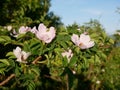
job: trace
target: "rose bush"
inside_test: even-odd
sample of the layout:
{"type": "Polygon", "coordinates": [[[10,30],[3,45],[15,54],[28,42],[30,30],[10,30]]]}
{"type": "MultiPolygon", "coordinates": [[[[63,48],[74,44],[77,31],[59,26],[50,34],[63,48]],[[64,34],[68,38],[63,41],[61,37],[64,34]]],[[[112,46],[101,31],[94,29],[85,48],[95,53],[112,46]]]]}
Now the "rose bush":
{"type": "Polygon", "coordinates": [[[3,55],[0,60],[0,85],[2,89],[18,89],[39,90],[46,90],[50,89],[55,90],[57,89],[62,90],[60,89],[67,90],[73,90],[81,88],[82,90],[84,89],[88,89],[93,90],[101,88],[102,82],[102,78],[104,66],[104,62],[106,62],[108,53],[112,47],[113,43],[112,39],[106,35],[104,31],[97,33],[95,33],[94,29],[92,33],[89,29],[86,34],[82,29],[80,30],[75,29],[63,28],[58,30],[53,27],[48,27],[46,26],[42,23],[40,23],[37,30],[36,25],[32,28],[25,26],[19,27],[18,29],[12,28],[13,29],[9,30],[6,28],[0,28],[1,34],[0,38],[0,42],[3,46],[4,49],[8,46],[6,45],[11,46],[12,49],[7,50],[3,55]],[[98,36],[99,33],[99,38],[98,36]]]}

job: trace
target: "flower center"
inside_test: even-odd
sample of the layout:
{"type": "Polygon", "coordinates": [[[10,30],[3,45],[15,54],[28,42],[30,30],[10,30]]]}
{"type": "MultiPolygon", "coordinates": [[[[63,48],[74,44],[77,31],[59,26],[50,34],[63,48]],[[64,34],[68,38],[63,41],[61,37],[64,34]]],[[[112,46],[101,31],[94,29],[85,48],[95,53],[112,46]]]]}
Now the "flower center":
{"type": "Polygon", "coordinates": [[[80,42],[79,46],[83,46],[85,44],[81,43],[80,42]]]}

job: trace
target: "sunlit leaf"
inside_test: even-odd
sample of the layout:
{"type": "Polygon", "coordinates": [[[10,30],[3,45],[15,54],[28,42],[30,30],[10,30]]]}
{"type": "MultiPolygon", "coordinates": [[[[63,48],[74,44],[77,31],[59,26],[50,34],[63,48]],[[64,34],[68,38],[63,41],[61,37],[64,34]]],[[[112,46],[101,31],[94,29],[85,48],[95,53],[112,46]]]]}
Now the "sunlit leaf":
{"type": "Polygon", "coordinates": [[[0,59],[0,63],[1,62],[9,66],[10,64],[8,60],[6,59],[0,59]]]}

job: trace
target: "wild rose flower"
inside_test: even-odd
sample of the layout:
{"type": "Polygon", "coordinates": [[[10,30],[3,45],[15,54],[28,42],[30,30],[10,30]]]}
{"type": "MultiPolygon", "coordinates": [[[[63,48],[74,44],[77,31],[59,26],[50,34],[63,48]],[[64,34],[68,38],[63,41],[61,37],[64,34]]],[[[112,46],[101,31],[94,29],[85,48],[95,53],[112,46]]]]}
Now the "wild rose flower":
{"type": "Polygon", "coordinates": [[[18,37],[18,34],[14,28],[10,34],[12,37],[18,37]]]}
{"type": "Polygon", "coordinates": [[[13,52],[16,57],[18,62],[25,63],[27,63],[26,59],[30,56],[30,55],[29,51],[27,54],[24,50],[23,52],[20,47],[15,47],[17,48],[13,50],[13,52]]]}
{"type": "Polygon", "coordinates": [[[12,30],[12,26],[10,25],[8,26],[7,27],[8,31],[11,31],[12,30]]]}
{"type": "Polygon", "coordinates": [[[29,31],[35,34],[37,33],[37,30],[35,26],[29,31]]]}
{"type": "Polygon", "coordinates": [[[54,27],[50,27],[48,30],[44,24],[39,24],[38,30],[36,34],[37,38],[45,42],[46,43],[50,43],[55,37],[55,31],[54,27]]]}
{"type": "Polygon", "coordinates": [[[94,44],[94,41],[91,41],[89,35],[81,34],[80,37],[78,35],[74,34],[73,34],[71,38],[71,39],[75,45],[79,46],[81,49],[86,49],[94,46],[95,42],[94,44]]]}
{"type": "Polygon", "coordinates": [[[69,50],[62,53],[62,56],[65,57],[66,56],[68,60],[68,64],[69,63],[71,58],[72,58],[73,54],[71,49],[69,49],[69,50]]]}
{"type": "Polygon", "coordinates": [[[31,28],[26,26],[25,28],[25,26],[21,26],[19,29],[19,34],[24,34],[29,31],[31,30],[31,28]]]}

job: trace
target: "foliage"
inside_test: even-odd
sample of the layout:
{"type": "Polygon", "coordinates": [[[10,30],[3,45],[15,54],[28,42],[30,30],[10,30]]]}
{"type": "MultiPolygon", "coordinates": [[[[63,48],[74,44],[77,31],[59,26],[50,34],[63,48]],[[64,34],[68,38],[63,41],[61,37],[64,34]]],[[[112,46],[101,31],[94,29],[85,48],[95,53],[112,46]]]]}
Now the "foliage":
{"type": "Polygon", "coordinates": [[[116,30],[116,32],[113,36],[113,38],[115,41],[115,46],[120,46],[120,36],[119,38],[120,34],[120,30],[116,30]]]}
{"type": "Polygon", "coordinates": [[[77,23],[64,27],[60,21],[60,17],[55,15],[53,12],[49,12],[50,5],[50,0],[0,0],[0,26],[0,42],[0,89],[5,90],[19,90],[23,89],[32,90],[57,90],[55,89],[62,90],[80,90],[78,89],[85,90],[116,90],[120,89],[120,84],[119,77],[120,79],[119,67],[120,61],[119,63],[120,58],[119,54],[120,50],[119,43],[120,39],[119,37],[119,33],[114,34],[114,38],[113,39],[106,34],[105,30],[100,23],[96,20],[91,20],[83,25],[78,25],[77,23]]]}
{"type": "Polygon", "coordinates": [[[106,62],[105,73],[101,78],[103,79],[103,87],[104,89],[115,90],[119,90],[120,88],[120,79],[119,81],[120,75],[119,69],[120,67],[120,57],[119,53],[120,51],[120,47],[114,47],[109,56],[108,57],[108,62],[106,62]]]}
{"type": "MultiPolygon", "coordinates": [[[[40,90],[38,89],[45,90],[51,89],[54,90],[58,89],[61,90],[69,90],[69,89],[73,90],[77,90],[80,88],[83,90],[89,90],[87,89],[94,90],[104,89],[106,90],[106,88],[111,89],[118,89],[119,87],[119,79],[116,84],[117,85],[111,87],[111,85],[113,85],[110,81],[106,76],[108,75],[113,79],[112,76],[115,75],[119,75],[117,74],[113,74],[109,75],[109,71],[109,65],[108,60],[115,61],[112,59],[116,57],[120,58],[117,56],[109,57],[110,59],[107,57],[112,55],[111,50],[115,53],[115,50],[112,50],[114,45],[114,43],[113,39],[108,36],[107,35],[101,25],[97,22],[92,22],[88,23],[91,25],[87,25],[79,26],[80,30],[77,29],[70,26],[66,28],[62,27],[58,29],[56,29],[56,35],[51,42],[47,43],[43,40],[49,36],[47,31],[40,35],[43,35],[43,37],[46,32],[47,33],[44,39],[35,35],[37,34],[30,31],[23,33],[18,32],[20,27],[17,28],[17,29],[13,27],[10,31],[6,28],[1,27],[0,32],[1,32],[0,37],[0,41],[2,48],[1,52],[5,52],[0,56],[0,73],[1,73],[0,77],[0,81],[2,84],[0,88],[3,89],[17,89],[40,90]],[[92,41],[94,41],[95,45],[93,47],[89,48],[83,49],[78,46],[77,46],[72,42],[71,38],[73,34],[76,34],[80,36],[82,34],[88,35],[90,36],[92,41]],[[14,51],[16,47],[20,47],[22,52],[20,55],[22,60],[23,58],[25,53],[29,52],[32,54],[26,59],[28,63],[24,63],[16,61],[18,58],[14,52],[14,51]],[[70,51],[68,50],[71,49],[70,53],[74,54],[69,57],[70,56],[63,56],[62,53],[66,51],[70,51]],[[10,78],[9,80],[4,83],[2,82],[8,79],[6,78],[10,78]],[[88,29],[85,31],[84,27],[88,29]],[[14,34],[14,29],[16,32],[16,34],[14,34]],[[10,76],[13,75],[12,79],[10,76]]],[[[110,72],[114,73],[115,69],[117,69],[117,67],[110,72]]],[[[51,30],[48,26],[46,30],[51,30]]],[[[120,77],[118,76],[117,76],[116,79],[120,77]]],[[[51,35],[52,31],[51,33],[49,33],[51,35]]],[[[34,29],[29,29],[32,30],[34,29]]]]}
{"type": "Polygon", "coordinates": [[[19,26],[23,25],[32,26],[37,25],[41,22],[42,22],[47,25],[49,26],[53,26],[58,27],[58,26],[63,24],[62,23],[60,20],[60,17],[55,15],[54,13],[49,11],[50,5],[51,7],[50,1],[52,0],[1,0],[0,3],[0,13],[1,11],[0,15],[1,19],[0,17],[0,25],[4,26],[12,24],[14,26],[19,26]]]}

